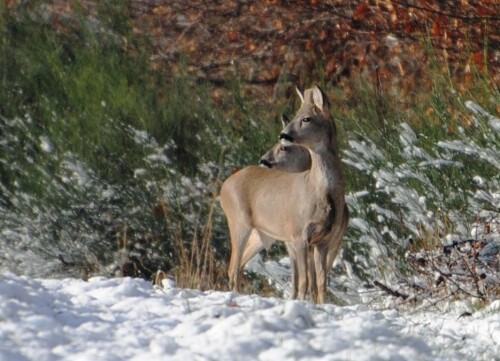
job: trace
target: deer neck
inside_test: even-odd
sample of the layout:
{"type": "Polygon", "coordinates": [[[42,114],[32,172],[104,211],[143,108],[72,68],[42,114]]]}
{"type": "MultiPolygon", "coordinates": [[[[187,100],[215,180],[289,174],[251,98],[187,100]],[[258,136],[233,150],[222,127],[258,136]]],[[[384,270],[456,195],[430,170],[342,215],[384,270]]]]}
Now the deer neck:
{"type": "Polygon", "coordinates": [[[309,150],[311,157],[311,164],[310,177],[311,185],[321,194],[328,194],[329,198],[333,198],[336,194],[343,193],[343,189],[344,185],[340,168],[340,159],[336,147],[330,144],[322,144],[317,147],[309,150]]]}
{"type": "Polygon", "coordinates": [[[332,230],[333,225],[342,217],[342,211],[345,205],[344,190],[344,186],[339,166],[338,155],[327,147],[318,147],[315,149],[309,149],[312,163],[311,168],[308,174],[310,197],[317,197],[314,201],[314,212],[312,218],[312,222],[309,226],[310,233],[309,238],[310,245],[322,241],[332,230]]]}

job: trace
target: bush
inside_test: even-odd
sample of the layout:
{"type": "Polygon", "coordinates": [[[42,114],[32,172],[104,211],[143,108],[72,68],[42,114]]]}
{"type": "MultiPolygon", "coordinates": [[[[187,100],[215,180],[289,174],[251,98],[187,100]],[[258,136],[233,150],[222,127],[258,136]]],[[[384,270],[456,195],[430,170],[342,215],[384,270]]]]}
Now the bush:
{"type": "MultiPolygon", "coordinates": [[[[197,271],[200,275],[210,269],[223,268],[227,253],[224,221],[216,204],[218,184],[235,166],[256,162],[255,149],[263,151],[268,140],[262,131],[257,135],[255,120],[264,112],[242,97],[236,81],[232,90],[234,96],[226,101],[226,107],[240,113],[238,122],[234,122],[211,101],[209,85],[197,83],[182,71],[169,73],[151,68],[147,58],[148,43],[133,37],[126,7],[108,2],[99,5],[98,17],[90,16],[84,8],[62,18],[54,17],[41,1],[2,9],[0,33],[0,77],[4,83],[0,90],[0,167],[1,181],[0,208],[3,239],[0,245],[2,267],[39,276],[131,275],[151,278],[158,269],[171,270],[197,257],[197,271]]],[[[211,276],[211,282],[222,285],[211,276]]],[[[269,130],[275,123],[268,122],[269,130]]]]}

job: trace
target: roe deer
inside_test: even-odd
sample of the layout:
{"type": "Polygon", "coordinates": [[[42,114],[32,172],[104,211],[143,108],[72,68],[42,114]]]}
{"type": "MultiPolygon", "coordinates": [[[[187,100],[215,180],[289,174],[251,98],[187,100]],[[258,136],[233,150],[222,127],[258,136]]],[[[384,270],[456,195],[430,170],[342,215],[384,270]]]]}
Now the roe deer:
{"type": "Polygon", "coordinates": [[[330,262],[328,254],[337,253],[341,237],[345,230],[346,224],[344,188],[340,167],[340,161],[336,145],[336,131],[329,114],[329,103],[322,91],[317,87],[306,90],[302,98],[302,105],[294,118],[285,128],[280,136],[283,141],[306,147],[312,160],[310,169],[300,173],[289,173],[278,170],[252,166],[245,168],[227,179],[221,189],[221,205],[227,217],[231,238],[232,250],[229,271],[230,286],[233,290],[238,291],[241,265],[249,259],[254,246],[245,247],[251,234],[264,245],[271,245],[275,239],[285,241],[293,259],[297,293],[292,296],[304,299],[308,286],[308,268],[317,281],[317,301],[321,303],[325,301],[327,268],[330,262]],[[308,264],[311,258],[314,264],[308,264]],[[310,258],[308,249],[312,251],[310,258]]]}
{"type": "MultiPolygon", "coordinates": [[[[298,145],[284,145],[278,143],[261,157],[259,164],[266,167],[279,169],[288,172],[302,172],[310,169],[311,163],[311,159],[306,148],[298,145]]],[[[327,272],[331,269],[340,249],[342,238],[346,231],[349,220],[349,212],[346,204],[344,207],[344,217],[337,235],[338,239],[328,243],[327,272]]],[[[257,235],[252,233],[245,248],[245,263],[241,263],[243,268],[248,259],[249,260],[264,248],[268,249],[273,245],[274,241],[263,244],[257,235]]],[[[313,301],[315,298],[317,289],[315,283],[314,274],[309,274],[309,286],[311,290],[313,301]]],[[[297,294],[297,286],[293,268],[292,269],[292,296],[297,294]]],[[[292,267],[294,263],[293,260],[294,256],[288,249],[292,267]]]]}
{"type": "MultiPolygon", "coordinates": [[[[294,145],[285,145],[278,143],[260,158],[259,163],[263,167],[280,169],[289,172],[301,172],[310,169],[311,159],[308,150],[302,146],[294,145]]],[[[243,269],[247,262],[251,259],[258,253],[264,249],[268,250],[277,240],[260,235],[254,229],[250,235],[243,252],[240,263],[240,269],[243,269]]],[[[290,122],[284,113],[282,117],[283,128],[290,122]]],[[[292,297],[297,293],[297,289],[292,287],[293,292],[292,297]]],[[[296,284],[292,280],[292,285],[296,284]]]]}
{"type": "MultiPolygon", "coordinates": [[[[311,158],[307,149],[307,148],[297,145],[289,144],[291,145],[285,145],[280,142],[276,144],[259,159],[259,164],[266,167],[279,169],[288,172],[302,172],[310,169],[311,165],[311,158]]],[[[289,122],[288,118],[283,113],[282,119],[283,127],[285,127],[289,122]]]]}

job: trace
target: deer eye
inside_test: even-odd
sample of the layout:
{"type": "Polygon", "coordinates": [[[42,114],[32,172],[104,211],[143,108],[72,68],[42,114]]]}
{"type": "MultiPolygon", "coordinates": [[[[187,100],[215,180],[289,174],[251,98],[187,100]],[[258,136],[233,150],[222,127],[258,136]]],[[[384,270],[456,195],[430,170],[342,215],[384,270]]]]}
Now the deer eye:
{"type": "Polygon", "coordinates": [[[304,117],[302,120],[302,122],[306,122],[306,123],[311,121],[311,118],[309,117],[304,117]]]}

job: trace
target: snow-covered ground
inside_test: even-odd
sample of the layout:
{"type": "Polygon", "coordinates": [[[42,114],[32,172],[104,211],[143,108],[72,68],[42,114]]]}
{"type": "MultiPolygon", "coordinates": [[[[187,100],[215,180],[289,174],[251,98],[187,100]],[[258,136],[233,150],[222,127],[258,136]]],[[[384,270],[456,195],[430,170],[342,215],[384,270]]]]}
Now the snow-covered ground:
{"type": "Polygon", "coordinates": [[[463,310],[457,309],[443,313],[432,312],[400,313],[395,310],[373,310],[363,305],[343,307],[328,305],[317,306],[304,302],[212,291],[206,292],[168,287],[161,289],[139,279],[117,279],[93,278],[87,282],[75,279],[56,280],[21,277],[4,273],[0,278],[0,361],[38,360],[83,360],[96,361],[119,360],[273,360],[492,360],[500,358],[500,301],[496,301],[488,307],[469,316],[459,317],[463,310]]]}

